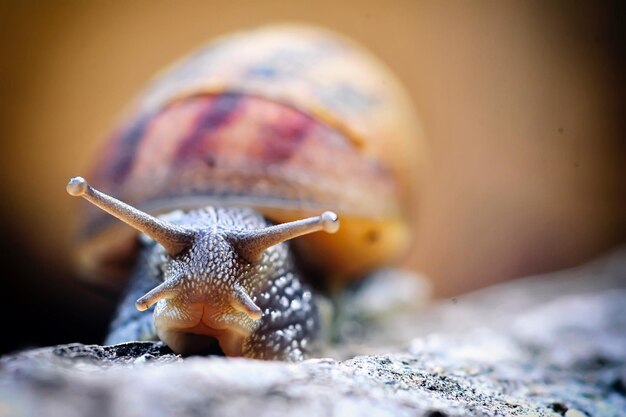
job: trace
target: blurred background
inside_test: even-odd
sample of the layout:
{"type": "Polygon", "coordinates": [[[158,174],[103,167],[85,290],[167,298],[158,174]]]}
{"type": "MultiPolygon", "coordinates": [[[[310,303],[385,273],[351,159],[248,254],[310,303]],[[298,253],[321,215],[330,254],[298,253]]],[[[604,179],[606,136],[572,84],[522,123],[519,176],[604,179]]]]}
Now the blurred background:
{"type": "Polygon", "coordinates": [[[66,179],[84,172],[99,144],[124,107],[157,71],[217,34],[258,24],[289,20],[320,24],[348,35],[372,50],[397,74],[413,98],[429,150],[419,209],[415,245],[403,266],[423,273],[432,283],[435,298],[452,297],[508,279],[575,266],[623,243],[626,229],[625,106],[624,86],[625,54],[624,6],[621,2],[529,1],[328,1],[136,1],[130,2],[36,1],[0,1],[0,156],[0,222],[3,272],[0,283],[2,321],[17,324],[17,331],[2,333],[0,354],[21,347],[70,342],[97,343],[104,334],[114,306],[110,299],[88,291],[75,280],[69,262],[75,203],[65,192],[66,179]]]}

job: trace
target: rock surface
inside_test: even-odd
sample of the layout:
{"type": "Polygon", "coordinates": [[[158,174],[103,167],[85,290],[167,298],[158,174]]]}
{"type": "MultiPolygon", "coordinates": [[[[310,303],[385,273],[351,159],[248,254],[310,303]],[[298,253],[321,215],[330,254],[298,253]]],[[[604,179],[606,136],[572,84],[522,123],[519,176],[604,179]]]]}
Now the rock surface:
{"type": "MultiPolygon", "coordinates": [[[[325,357],[293,364],[217,357],[180,357],[159,343],[132,343],[110,346],[72,344],[20,352],[0,358],[0,416],[306,416],[500,416],[517,415],[546,416],[626,416],[626,251],[621,251],[577,269],[512,282],[452,300],[370,318],[366,322],[348,319],[347,342],[325,352],[325,357]]],[[[354,317],[362,316],[357,304],[351,304],[354,317]]]]}

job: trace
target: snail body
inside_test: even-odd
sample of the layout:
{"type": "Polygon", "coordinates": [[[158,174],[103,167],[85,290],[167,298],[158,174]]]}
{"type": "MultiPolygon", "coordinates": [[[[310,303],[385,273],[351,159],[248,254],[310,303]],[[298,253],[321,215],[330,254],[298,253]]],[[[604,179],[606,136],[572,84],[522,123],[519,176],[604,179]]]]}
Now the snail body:
{"type": "Polygon", "coordinates": [[[221,37],[162,73],[128,110],[119,128],[109,137],[90,177],[100,192],[80,178],[71,179],[67,192],[94,203],[85,207],[78,255],[83,277],[125,292],[107,342],[159,337],[178,353],[195,352],[215,342],[226,355],[295,360],[306,357],[319,329],[318,316],[311,286],[325,287],[329,281],[353,282],[395,259],[409,247],[411,202],[414,196],[412,177],[416,163],[418,130],[406,95],[391,73],[369,53],[347,39],[323,29],[294,25],[272,25],[221,37]],[[153,318],[136,310],[153,309],[153,318]]]}

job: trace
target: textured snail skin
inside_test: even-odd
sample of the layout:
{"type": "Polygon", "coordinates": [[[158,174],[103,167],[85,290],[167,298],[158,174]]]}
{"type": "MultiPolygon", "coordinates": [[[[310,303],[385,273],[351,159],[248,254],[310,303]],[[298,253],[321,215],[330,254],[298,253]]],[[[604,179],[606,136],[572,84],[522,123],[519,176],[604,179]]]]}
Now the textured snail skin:
{"type": "Polygon", "coordinates": [[[166,253],[162,246],[144,236],[136,270],[127,291],[123,297],[105,343],[118,343],[130,340],[162,340],[177,353],[187,354],[204,352],[217,342],[222,352],[228,356],[242,356],[261,359],[297,361],[308,356],[316,338],[319,326],[318,314],[310,289],[300,280],[286,242],[267,248],[258,261],[251,262],[241,257],[229,243],[227,235],[238,229],[254,230],[269,226],[264,218],[251,209],[210,207],[187,212],[177,211],[166,216],[169,222],[201,231],[197,246],[173,258],[166,253]],[[135,310],[135,301],[156,286],[182,273],[186,275],[183,288],[175,297],[160,300],[150,310],[153,314],[135,310]],[[233,289],[241,286],[263,313],[257,321],[227,302],[233,289]]]}

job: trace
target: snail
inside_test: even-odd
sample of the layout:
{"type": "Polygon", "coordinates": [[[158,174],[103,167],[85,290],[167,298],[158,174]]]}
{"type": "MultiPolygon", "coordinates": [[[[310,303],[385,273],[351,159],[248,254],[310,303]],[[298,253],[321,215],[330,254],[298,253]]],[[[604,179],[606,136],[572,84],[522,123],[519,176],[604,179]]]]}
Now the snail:
{"type": "Polygon", "coordinates": [[[89,201],[82,206],[77,256],[81,277],[120,292],[120,302],[105,342],[110,344],[133,340],[161,340],[174,351],[186,355],[216,347],[227,356],[296,361],[310,356],[320,333],[320,315],[315,293],[346,287],[399,258],[410,246],[412,209],[415,195],[414,175],[418,161],[419,128],[408,96],[394,74],[368,50],[342,35],[324,28],[295,24],[273,24],[222,35],[156,76],[143,94],[133,101],[116,129],[107,138],[88,178],[94,186],[81,177],[71,178],[66,192],[89,201]]]}

